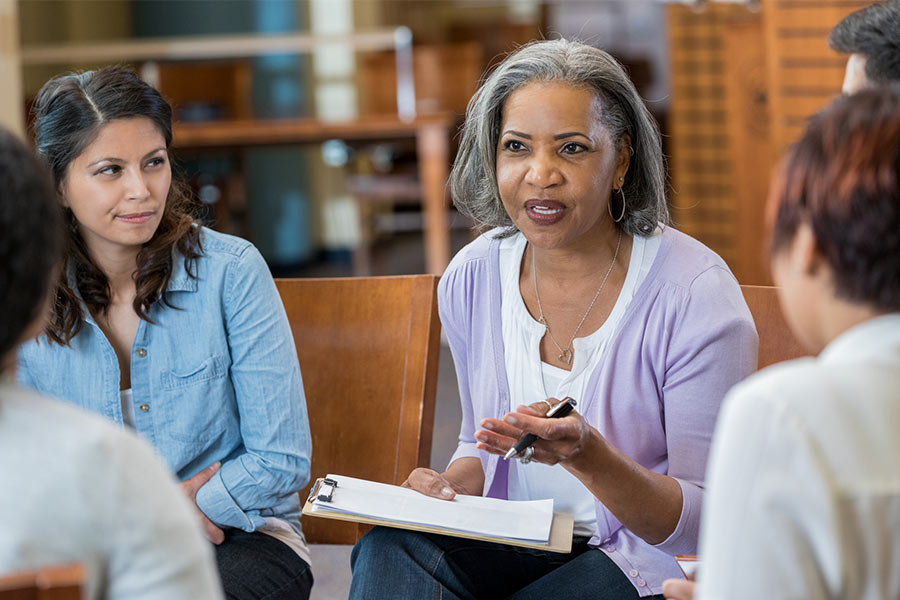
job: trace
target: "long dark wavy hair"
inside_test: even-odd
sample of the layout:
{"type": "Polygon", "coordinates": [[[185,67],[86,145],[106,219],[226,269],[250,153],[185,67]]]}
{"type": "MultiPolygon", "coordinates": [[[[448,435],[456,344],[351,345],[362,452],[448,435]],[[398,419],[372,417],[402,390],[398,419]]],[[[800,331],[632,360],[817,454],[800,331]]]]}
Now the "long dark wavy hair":
{"type": "MultiPolygon", "coordinates": [[[[34,128],[37,151],[48,163],[60,194],[69,166],[96,137],[103,126],[113,120],[140,117],[149,118],[163,135],[168,150],[172,141],[172,110],[160,93],[127,68],[115,66],[97,70],[59,76],[47,82],[38,93],[34,108],[34,128]]],[[[133,308],[140,318],[152,323],[146,312],[157,299],[172,307],[165,296],[176,252],[183,256],[188,274],[195,278],[194,262],[201,254],[199,227],[194,225],[193,213],[195,202],[185,188],[173,179],[160,223],[153,236],[137,254],[135,275],[136,293],[133,308]]],[[[50,340],[65,346],[81,330],[85,312],[78,295],[92,314],[106,314],[110,303],[109,280],[91,257],[79,232],[70,209],[61,207],[70,225],[50,320],[46,332],[50,340]],[[69,274],[74,276],[75,290],[70,285],[69,274]]]]}

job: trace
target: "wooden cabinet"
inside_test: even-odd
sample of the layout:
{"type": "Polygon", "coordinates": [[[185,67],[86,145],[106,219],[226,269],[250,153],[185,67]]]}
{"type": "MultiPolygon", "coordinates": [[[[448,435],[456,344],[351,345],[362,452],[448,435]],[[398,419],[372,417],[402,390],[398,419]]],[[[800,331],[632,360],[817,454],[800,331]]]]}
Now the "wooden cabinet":
{"type": "Polygon", "coordinates": [[[676,226],[708,245],[725,259],[741,283],[764,285],[771,284],[765,245],[765,206],[771,171],[787,145],[800,135],[808,117],[828,104],[839,93],[847,58],[826,46],[830,30],[846,15],[869,4],[868,0],[763,0],[761,5],[704,4],[701,10],[676,4],[668,8],[672,78],[672,106],[670,114],[670,175],[673,186],[672,211],[676,226]]]}

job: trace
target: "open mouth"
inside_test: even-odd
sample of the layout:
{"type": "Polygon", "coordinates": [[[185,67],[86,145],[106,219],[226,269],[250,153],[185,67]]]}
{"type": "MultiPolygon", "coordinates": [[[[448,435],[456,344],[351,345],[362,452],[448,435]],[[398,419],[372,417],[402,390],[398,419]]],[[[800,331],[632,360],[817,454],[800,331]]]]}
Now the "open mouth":
{"type": "Polygon", "coordinates": [[[566,206],[562,203],[554,200],[545,200],[533,199],[525,202],[524,206],[526,214],[533,223],[541,225],[549,225],[557,222],[562,219],[566,210],[566,206]]]}
{"type": "Polygon", "coordinates": [[[535,212],[542,215],[551,215],[561,213],[563,209],[561,208],[556,208],[544,206],[533,206],[532,209],[535,212]]]}

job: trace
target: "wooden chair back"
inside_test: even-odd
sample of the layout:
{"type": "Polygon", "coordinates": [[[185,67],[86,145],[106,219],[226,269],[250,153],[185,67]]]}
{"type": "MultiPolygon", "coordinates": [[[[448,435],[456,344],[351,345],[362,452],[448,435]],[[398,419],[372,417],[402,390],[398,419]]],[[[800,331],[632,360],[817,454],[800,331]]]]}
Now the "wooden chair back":
{"type": "Polygon", "coordinates": [[[755,322],[759,337],[759,349],[758,368],[761,369],[774,363],[805,356],[809,354],[796,339],[787,324],[782,314],[776,292],[776,288],[771,286],[762,286],[742,285],[741,288],[748,306],[755,322]]]}
{"type": "MultiPolygon", "coordinates": [[[[292,330],[300,362],[312,436],[311,482],[330,473],[400,485],[415,467],[429,465],[430,459],[440,339],[436,294],[437,276],[430,275],[390,277],[276,280],[292,330]]],[[[305,517],[302,525],[308,543],[351,544],[358,540],[359,530],[355,523],[305,517]]],[[[301,492],[301,502],[305,502],[309,486],[301,492]]]]}
{"type": "Polygon", "coordinates": [[[80,600],[85,579],[85,571],[82,565],[74,564],[8,574],[0,576],[0,600],[80,600]]]}

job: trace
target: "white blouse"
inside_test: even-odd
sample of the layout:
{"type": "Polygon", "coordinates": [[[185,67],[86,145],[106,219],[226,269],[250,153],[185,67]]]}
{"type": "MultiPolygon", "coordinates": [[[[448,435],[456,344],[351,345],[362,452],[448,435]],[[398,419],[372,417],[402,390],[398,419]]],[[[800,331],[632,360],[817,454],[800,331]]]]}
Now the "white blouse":
{"type": "MultiPolygon", "coordinates": [[[[571,372],[543,362],[540,358],[540,342],[547,330],[527,310],[519,289],[520,272],[526,241],[521,233],[503,240],[500,247],[500,263],[502,315],[502,333],[510,395],[510,410],[551,397],[559,399],[569,396],[579,402],[578,410],[583,411],[582,403],[589,376],[597,366],[631,299],[646,277],[659,249],[662,229],[658,228],[649,238],[635,236],[625,282],[610,315],[601,327],[588,335],[573,340],[574,355],[571,372]]],[[[509,469],[508,498],[514,500],[554,499],[554,511],[575,515],[575,536],[591,536],[596,524],[595,499],[579,480],[559,465],[550,466],[534,462],[525,465],[513,460],[509,469]]]]}
{"type": "Polygon", "coordinates": [[[706,496],[701,524],[699,586],[695,597],[702,600],[783,599],[804,598],[870,600],[900,598],[900,378],[900,312],[859,323],[831,342],[816,358],[803,358],[770,366],[734,387],[725,399],[717,425],[709,460],[706,496]]]}
{"type": "Polygon", "coordinates": [[[135,428],[135,411],[132,388],[128,388],[119,391],[123,420],[123,424],[132,430],[135,428]]]}

